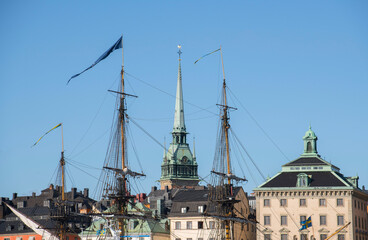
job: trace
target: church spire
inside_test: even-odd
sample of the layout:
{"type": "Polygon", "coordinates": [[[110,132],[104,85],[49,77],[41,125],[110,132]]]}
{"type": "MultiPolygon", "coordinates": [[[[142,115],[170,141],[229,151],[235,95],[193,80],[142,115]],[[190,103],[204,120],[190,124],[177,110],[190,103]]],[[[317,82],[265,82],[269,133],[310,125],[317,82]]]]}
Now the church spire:
{"type": "Polygon", "coordinates": [[[166,185],[169,189],[178,188],[186,186],[197,186],[199,181],[198,172],[198,166],[195,155],[195,151],[192,153],[186,139],[187,134],[184,119],[183,89],[182,88],[181,61],[181,45],[178,46],[179,61],[175,107],[174,124],[172,134],[172,141],[169,147],[165,152],[163,161],[161,165],[161,177],[160,179],[161,189],[165,189],[166,185]]]}
{"type": "Polygon", "coordinates": [[[176,98],[175,109],[175,113],[174,122],[173,133],[185,133],[186,129],[184,119],[184,110],[183,97],[182,84],[181,65],[181,53],[182,55],[181,49],[181,45],[178,45],[179,51],[178,50],[179,58],[179,65],[178,70],[177,85],[176,98]]]}

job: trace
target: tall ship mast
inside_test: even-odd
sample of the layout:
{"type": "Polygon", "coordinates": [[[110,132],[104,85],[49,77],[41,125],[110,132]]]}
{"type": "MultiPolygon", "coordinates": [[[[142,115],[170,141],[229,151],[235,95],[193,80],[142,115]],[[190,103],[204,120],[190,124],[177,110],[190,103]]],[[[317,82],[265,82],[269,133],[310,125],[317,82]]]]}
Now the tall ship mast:
{"type": "MultiPolygon", "coordinates": [[[[131,218],[127,211],[128,205],[135,196],[131,196],[130,179],[137,177],[141,177],[146,176],[142,173],[134,172],[129,169],[129,164],[127,156],[127,139],[126,135],[128,118],[127,112],[126,101],[126,97],[137,97],[137,96],[125,93],[124,70],[124,57],[122,57],[122,63],[120,87],[119,86],[119,91],[108,90],[111,92],[117,94],[117,103],[118,107],[117,116],[114,126],[112,130],[110,144],[103,168],[103,183],[101,187],[101,192],[102,198],[107,198],[113,203],[109,211],[110,214],[109,219],[113,224],[117,230],[116,233],[111,233],[111,235],[115,235],[115,238],[124,239],[126,232],[127,219],[131,218]]],[[[114,231],[111,227],[110,231],[114,231]]],[[[122,54],[123,52],[123,46],[122,48],[122,54]]]]}
{"type": "Polygon", "coordinates": [[[220,237],[229,240],[233,239],[233,222],[238,220],[234,212],[234,204],[240,201],[235,199],[233,191],[233,183],[236,182],[246,181],[246,179],[235,176],[232,170],[230,154],[231,150],[229,142],[229,134],[230,126],[229,122],[230,118],[229,110],[237,110],[235,108],[228,106],[226,87],[226,82],[222,50],[221,46],[220,48],[223,76],[221,103],[217,104],[220,109],[220,116],[219,129],[217,139],[215,156],[211,173],[211,184],[209,196],[209,201],[215,206],[218,216],[214,216],[220,219],[225,227],[225,233],[218,237],[220,237]]]}

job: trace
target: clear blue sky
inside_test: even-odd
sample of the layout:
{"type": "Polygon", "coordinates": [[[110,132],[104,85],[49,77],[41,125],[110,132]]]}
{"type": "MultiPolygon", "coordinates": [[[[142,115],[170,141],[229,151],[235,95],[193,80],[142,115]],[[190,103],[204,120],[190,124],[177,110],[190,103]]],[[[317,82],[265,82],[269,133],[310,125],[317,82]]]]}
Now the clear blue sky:
{"type": "MultiPolygon", "coordinates": [[[[281,165],[298,157],[303,151],[302,138],[310,123],[319,138],[318,149],[322,157],[341,168],[345,176],[360,175],[360,185],[368,185],[367,147],[368,119],[368,1],[315,1],[153,1],[110,1],[106,4],[101,1],[0,1],[0,113],[0,196],[10,197],[14,191],[23,196],[45,189],[51,181],[60,157],[61,145],[60,129],[52,132],[34,148],[30,147],[42,134],[60,122],[64,123],[65,154],[68,161],[75,161],[94,167],[85,169],[90,176],[72,166],[68,167],[73,180],[67,179],[68,189],[73,186],[79,189],[89,187],[93,193],[98,181],[90,175],[97,177],[104,161],[115,102],[115,97],[106,90],[116,88],[121,64],[121,51],[116,52],[92,69],[66,85],[68,78],[91,64],[123,34],[126,72],[153,85],[155,89],[127,75],[127,91],[140,97],[129,101],[129,114],[156,139],[171,141],[175,99],[163,91],[175,95],[177,71],[177,44],[183,44],[182,66],[186,121],[189,143],[196,137],[196,152],[200,176],[207,176],[212,167],[218,118],[205,110],[216,113],[222,77],[218,53],[194,65],[195,59],[223,45],[225,70],[229,88],[240,101],[241,105],[230,96],[230,104],[240,109],[231,113],[231,125],[265,176],[272,176],[281,170],[281,165]],[[287,157],[283,156],[256,124],[242,106],[249,112],[287,157]]],[[[153,185],[158,186],[163,150],[135,126],[131,125],[140,160],[147,176],[138,189],[148,192],[153,185]]],[[[234,162],[238,175],[242,167],[249,182],[243,186],[248,193],[263,181],[247,159],[252,176],[244,163],[240,167],[234,162]]],[[[134,155],[130,150],[131,161],[135,162],[134,155]]],[[[136,163],[133,168],[140,169],[136,163]]]]}

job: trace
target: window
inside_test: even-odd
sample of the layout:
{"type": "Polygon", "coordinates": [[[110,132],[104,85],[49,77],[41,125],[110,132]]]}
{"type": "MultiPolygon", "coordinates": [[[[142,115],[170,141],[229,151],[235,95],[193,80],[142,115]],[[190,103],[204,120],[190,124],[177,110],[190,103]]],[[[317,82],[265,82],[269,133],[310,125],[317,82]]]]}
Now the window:
{"type": "Polygon", "coordinates": [[[4,240],[10,240],[10,238],[4,238],[4,240]]]}
{"type": "Polygon", "coordinates": [[[35,240],[35,236],[31,236],[27,239],[31,240],[35,240]]]}
{"type": "Polygon", "coordinates": [[[300,218],[300,222],[305,221],[306,221],[306,216],[305,215],[301,215],[300,218]]]}
{"type": "Polygon", "coordinates": [[[187,208],[186,207],[182,207],[181,209],[181,213],[186,213],[187,212],[187,208]]]}
{"type": "Polygon", "coordinates": [[[287,216],[281,216],[281,225],[287,225],[287,216]]]}
{"type": "Polygon", "coordinates": [[[264,240],[271,240],[271,234],[264,234],[264,240]]]}
{"type": "Polygon", "coordinates": [[[270,205],[270,199],[264,199],[264,207],[269,207],[270,205]]]}
{"type": "Polygon", "coordinates": [[[16,237],[16,240],[23,240],[23,238],[21,237],[16,237]]]}
{"type": "Polygon", "coordinates": [[[326,199],[319,199],[319,206],[326,206],[326,199]]]}
{"type": "Polygon", "coordinates": [[[306,199],[300,199],[300,207],[305,207],[306,205],[306,199]]]}
{"type": "Polygon", "coordinates": [[[175,222],[175,229],[181,229],[181,223],[182,222],[179,221],[175,222]]]}
{"type": "Polygon", "coordinates": [[[203,238],[198,238],[198,240],[203,240],[203,238]]]}
{"type": "Polygon", "coordinates": [[[345,235],[343,234],[338,234],[338,240],[345,240],[345,235]]]}
{"type": "Polygon", "coordinates": [[[270,225],[270,216],[264,216],[264,225],[270,225]]]}
{"type": "Polygon", "coordinates": [[[308,187],[309,183],[308,185],[309,182],[308,179],[308,175],[304,173],[301,173],[297,175],[297,187],[308,187]]]}
{"type": "Polygon", "coordinates": [[[337,199],[337,206],[343,206],[343,199],[337,199]]]}
{"type": "Polygon", "coordinates": [[[307,234],[301,234],[300,237],[301,240],[308,240],[308,238],[307,234]]]}
{"type": "Polygon", "coordinates": [[[174,240],[181,240],[181,238],[177,238],[174,240]]]}
{"type": "Polygon", "coordinates": [[[188,229],[192,229],[192,221],[187,221],[186,224],[186,228],[188,229]]]}
{"type": "Polygon", "coordinates": [[[185,240],[192,240],[192,238],[188,238],[185,240]]]}
{"type": "Polygon", "coordinates": [[[198,213],[203,213],[204,211],[204,206],[198,206],[198,213]]]}
{"type": "Polygon", "coordinates": [[[198,229],[203,229],[203,221],[198,221],[198,229]]]}
{"type": "Polygon", "coordinates": [[[320,215],[320,225],[326,225],[326,215],[320,215]]]}
{"type": "Polygon", "coordinates": [[[287,204],[287,200],[285,199],[280,199],[280,206],[286,206],[287,204]]]}
{"type": "Polygon", "coordinates": [[[209,229],[215,229],[215,222],[213,221],[209,221],[209,229]]]}
{"type": "Polygon", "coordinates": [[[337,225],[344,225],[344,216],[337,216],[337,225]]]}
{"type": "MultiPolygon", "coordinates": [[[[23,224],[19,224],[18,226],[18,230],[24,230],[24,225],[23,224]]],[[[21,238],[20,240],[22,240],[21,238]]]]}
{"type": "Polygon", "coordinates": [[[288,240],[288,235],[286,234],[281,234],[281,240],[288,240]]]}
{"type": "Polygon", "coordinates": [[[320,234],[320,240],[325,240],[327,238],[327,234],[320,234]]]}

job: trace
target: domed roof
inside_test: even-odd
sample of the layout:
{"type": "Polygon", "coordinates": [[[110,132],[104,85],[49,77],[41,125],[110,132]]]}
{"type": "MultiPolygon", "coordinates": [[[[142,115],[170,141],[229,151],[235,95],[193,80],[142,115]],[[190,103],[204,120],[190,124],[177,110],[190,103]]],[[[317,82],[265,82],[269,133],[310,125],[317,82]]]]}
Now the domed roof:
{"type": "Polygon", "coordinates": [[[317,137],[315,133],[314,134],[314,130],[313,132],[310,125],[309,127],[309,130],[306,132],[304,137],[302,138],[304,139],[308,139],[306,138],[311,139],[317,139],[317,137]]]}

